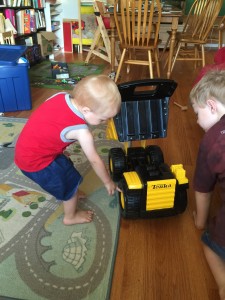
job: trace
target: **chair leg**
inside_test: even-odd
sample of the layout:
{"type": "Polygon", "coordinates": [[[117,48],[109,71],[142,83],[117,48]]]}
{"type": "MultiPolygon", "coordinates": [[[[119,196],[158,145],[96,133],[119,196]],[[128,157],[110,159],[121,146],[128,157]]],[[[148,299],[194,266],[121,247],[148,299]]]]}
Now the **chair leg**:
{"type": "Polygon", "coordinates": [[[160,77],[160,73],[159,58],[159,53],[158,48],[154,50],[154,55],[155,61],[157,72],[158,77],[160,77]]]}
{"type": "Polygon", "coordinates": [[[178,43],[177,49],[172,62],[171,71],[171,73],[173,69],[178,55],[181,47],[181,43],[178,43]]]}
{"type": "MultiPolygon", "coordinates": [[[[163,69],[165,69],[168,63],[169,57],[168,55],[165,62],[165,63],[163,67],[163,69]]],[[[176,42],[175,40],[174,49],[176,49],[178,42],[177,44],[177,40],[176,42]]],[[[161,60],[161,59],[160,58],[160,60],[161,60]]]]}
{"type": "Polygon", "coordinates": [[[110,64],[111,62],[111,49],[110,40],[107,32],[105,28],[101,27],[100,28],[100,29],[102,37],[106,51],[107,54],[110,60],[110,64]]]}
{"type": "Polygon", "coordinates": [[[204,45],[201,45],[202,57],[202,67],[206,66],[205,65],[205,54],[204,45]]]}
{"type": "Polygon", "coordinates": [[[223,38],[221,30],[219,30],[218,35],[218,49],[222,48],[223,42],[223,38]]]}
{"type": "Polygon", "coordinates": [[[151,79],[155,78],[154,77],[153,74],[153,70],[152,59],[151,50],[149,50],[148,53],[149,66],[150,78],[151,79]]]}
{"type": "Polygon", "coordinates": [[[117,82],[118,79],[120,74],[123,62],[125,57],[126,52],[126,48],[125,50],[124,48],[121,56],[121,59],[119,63],[118,68],[116,72],[115,80],[113,81],[117,82]]]}
{"type": "Polygon", "coordinates": [[[165,52],[167,49],[170,43],[170,36],[169,36],[166,42],[161,55],[159,59],[161,61],[163,59],[165,52]]]}
{"type": "MultiPolygon", "coordinates": [[[[131,60],[132,56],[132,51],[130,48],[128,51],[128,60],[131,60]]],[[[127,64],[127,74],[129,74],[131,66],[129,65],[131,64],[127,64]]],[[[135,50],[134,49],[134,51],[135,51],[135,50]]],[[[134,54],[135,56],[135,53],[134,54]]]]}
{"type": "Polygon", "coordinates": [[[121,51],[119,46],[119,42],[117,40],[115,43],[115,50],[116,58],[119,60],[121,56],[121,51]]]}
{"type": "MultiPolygon", "coordinates": [[[[197,59],[199,58],[198,48],[197,47],[199,46],[195,45],[194,46],[194,55],[195,59],[197,59]]],[[[194,67],[196,70],[197,66],[198,61],[196,60],[195,61],[194,67]]]]}
{"type": "Polygon", "coordinates": [[[93,51],[98,44],[100,37],[100,31],[99,27],[98,27],[95,32],[94,38],[90,48],[88,52],[87,56],[85,60],[85,64],[88,64],[89,60],[90,60],[91,56],[93,53],[93,51]]]}

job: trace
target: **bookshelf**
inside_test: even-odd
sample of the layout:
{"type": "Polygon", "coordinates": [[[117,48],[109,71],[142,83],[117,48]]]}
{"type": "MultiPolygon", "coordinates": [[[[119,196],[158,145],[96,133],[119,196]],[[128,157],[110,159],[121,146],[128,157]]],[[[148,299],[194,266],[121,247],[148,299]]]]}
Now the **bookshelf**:
{"type": "Polygon", "coordinates": [[[45,0],[6,0],[5,3],[6,3],[5,7],[0,7],[0,14],[3,14],[5,18],[9,20],[15,29],[14,34],[16,44],[27,44],[30,46],[33,44],[37,44],[37,35],[38,31],[45,30],[46,28],[46,24],[44,11],[45,7],[45,0]]]}
{"type": "Polygon", "coordinates": [[[55,33],[56,37],[54,48],[54,50],[57,50],[63,47],[63,29],[62,22],[63,24],[62,13],[62,4],[61,0],[55,0],[57,1],[46,2],[45,12],[46,24],[46,29],[47,31],[51,31],[55,33]]]}

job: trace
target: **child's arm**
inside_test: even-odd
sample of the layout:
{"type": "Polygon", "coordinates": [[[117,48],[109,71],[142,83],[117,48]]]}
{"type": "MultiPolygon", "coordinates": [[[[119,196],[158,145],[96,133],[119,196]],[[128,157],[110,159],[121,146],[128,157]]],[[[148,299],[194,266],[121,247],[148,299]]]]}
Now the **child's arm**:
{"type": "Polygon", "coordinates": [[[95,147],[93,137],[90,131],[86,129],[82,129],[84,130],[77,130],[75,134],[74,138],[78,140],[82,149],[84,152],[87,158],[91,164],[94,170],[100,179],[101,179],[105,186],[107,190],[109,195],[110,195],[114,194],[115,190],[119,190],[115,183],[112,180],[106,168],[104,163],[98,154],[95,147]]]}
{"type": "Polygon", "coordinates": [[[212,193],[203,193],[195,191],[196,210],[193,215],[194,215],[194,219],[195,225],[198,229],[204,229],[206,225],[210,207],[211,197],[212,193]]]}

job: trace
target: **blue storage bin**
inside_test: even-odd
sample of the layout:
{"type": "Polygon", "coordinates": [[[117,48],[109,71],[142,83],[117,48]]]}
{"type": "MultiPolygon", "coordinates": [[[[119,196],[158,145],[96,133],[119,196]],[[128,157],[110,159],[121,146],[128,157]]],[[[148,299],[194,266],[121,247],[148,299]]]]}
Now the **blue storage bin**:
{"type": "Polygon", "coordinates": [[[0,45],[0,112],[5,112],[23,110],[30,110],[32,106],[31,103],[31,99],[30,84],[28,72],[29,63],[25,62],[21,63],[18,63],[19,58],[23,55],[26,50],[27,46],[15,45],[0,45]]]}

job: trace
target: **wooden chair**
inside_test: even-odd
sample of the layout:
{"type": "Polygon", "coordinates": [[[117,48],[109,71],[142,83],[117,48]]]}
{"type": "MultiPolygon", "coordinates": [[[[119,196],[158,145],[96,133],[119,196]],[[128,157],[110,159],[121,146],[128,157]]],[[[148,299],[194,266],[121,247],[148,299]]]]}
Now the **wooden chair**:
{"type": "MultiPolygon", "coordinates": [[[[194,29],[198,21],[198,19],[201,14],[203,9],[208,1],[209,0],[195,0],[192,5],[186,18],[184,16],[184,20],[183,24],[184,24],[183,28],[182,33],[195,31],[194,30],[194,29]]],[[[160,57],[160,60],[162,60],[164,56],[165,52],[170,45],[171,40],[172,32],[170,29],[168,32],[167,30],[168,38],[164,47],[162,53],[160,57]]],[[[167,63],[168,63],[168,59],[167,59],[165,64],[164,67],[164,69],[167,63]]],[[[176,33],[179,34],[179,32],[176,33]]]]}
{"type": "Polygon", "coordinates": [[[209,35],[208,42],[211,43],[218,43],[218,49],[222,48],[223,44],[223,33],[225,30],[225,16],[223,16],[215,23],[209,35]]]}
{"type": "MultiPolygon", "coordinates": [[[[109,18],[110,18],[109,14],[107,17],[107,15],[106,9],[104,3],[98,1],[93,1],[94,12],[96,17],[96,19],[98,26],[95,32],[93,41],[89,50],[86,58],[85,63],[88,63],[91,58],[92,54],[93,55],[97,56],[111,64],[111,44],[108,32],[110,29],[109,18]]],[[[116,58],[115,59],[115,64],[117,67],[118,63],[118,62],[116,58]]]]}
{"type": "MultiPolygon", "coordinates": [[[[149,68],[150,78],[153,78],[153,64],[156,64],[157,74],[160,78],[160,71],[158,55],[158,45],[161,41],[158,39],[161,17],[161,5],[160,0],[151,1],[145,0],[132,0],[128,1],[124,0],[115,0],[114,9],[114,17],[122,51],[121,59],[116,73],[115,82],[117,81],[124,63],[128,64],[129,66],[133,64],[138,65],[147,65],[149,68]],[[146,51],[146,60],[142,59],[138,59],[137,55],[139,50],[146,51]],[[128,51],[128,58],[124,58],[128,51]],[[120,14],[116,13],[119,8],[120,14]]],[[[127,72],[131,69],[128,67],[127,72]]]]}
{"type": "Polygon", "coordinates": [[[222,48],[223,44],[223,33],[225,30],[225,17],[224,15],[218,27],[218,47],[219,49],[222,48]]]}
{"type": "MultiPolygon", "coordinates": [[[[201,1],[204,5],[200,13],[196,14],[195,18],[192,18],[192,13],[190,13],[189,19],[186,23],[186,31],[181,33],[177,33],[176,40],[176,45],[175,54],[173,58],[171,71],[172,71],[176,62],[181,60],[190,61],[195,61],[195,68],[199,60],[204,68],[205,64],[205,45],[207,42],[209,34],[219,13],[222,6],[223,0],[209,0],[201,1]]],[[[195,9],[195,5],[199,4],[197,0],[193,3],[192,9],[195,9]]]]}
{"type": "Polygon", "coordinates": [[[0,33],[0,44],[9,44],[14,45],[15,43],[14,34],[13,36],[13,31],[8,31],[6,32],[0,33]]]}

